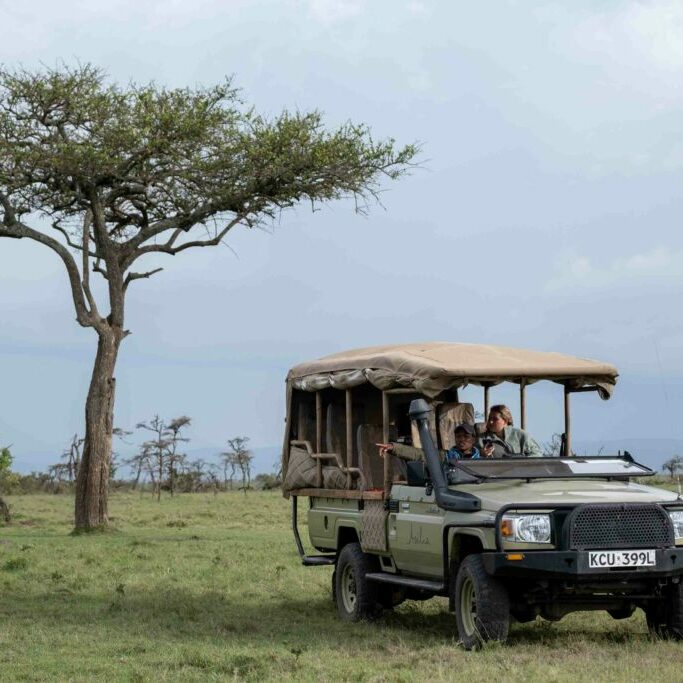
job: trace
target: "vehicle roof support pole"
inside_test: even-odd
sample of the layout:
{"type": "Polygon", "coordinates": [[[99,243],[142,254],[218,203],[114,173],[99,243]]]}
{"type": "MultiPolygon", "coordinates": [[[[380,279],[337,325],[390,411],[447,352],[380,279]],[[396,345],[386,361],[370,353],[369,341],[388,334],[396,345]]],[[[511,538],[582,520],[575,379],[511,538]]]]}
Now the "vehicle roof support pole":
{"type": "Polygon", "coordinates": [[[523,430],[526,428],[526,392],[525,394],[526,386],[526,382],[523,378],[520,381],[520,425],[523,430]]]}
{"type": "MultiPolygon", "coordinates": [[[[353,427],[352,400],[351,389],[346,389],[345,393],[346,403],[346,464],[347,468],[353,467],[353,427]]],[[[346,476],[346,488],[351,489],[352,478],[351,473],[347,471],[346,476]]]]}
{"type": "Polygon", "coordinates": [[[572,456],[571,443],[571,423],[570,400],[570,390],[568,384],[564,384],[564,412],[565,424],[564,428],[565,438],[565,456],[572,456]]]}
{"type": "MultiPolygon", "coordinates": [[[[323,452],[323,447],[322,445],[323,437],[322,394],[320,390],[315,392],[316,422],[316,452],[319,453],[323,452]]],[[[322,459],[316,459],[316,475],[317,487],[321,489],[323,485],[322,468],[322,459]]]]}
{"type": "MultiPolygon", "coordinates": [[[[389,443],[389,395],[384,391],[382,391],[382,405],[383,443],[389,443]]],[[[384,458],[384,489],[385,499],[390,496],[393,474],[393,465],[391,456],[387,454],[384,458]]]]}
{"type": "Polygon", "coordinates": [[[489,406],[489,394],[490,384],[484,384],[484,421],[488,420],[489,406]]]}

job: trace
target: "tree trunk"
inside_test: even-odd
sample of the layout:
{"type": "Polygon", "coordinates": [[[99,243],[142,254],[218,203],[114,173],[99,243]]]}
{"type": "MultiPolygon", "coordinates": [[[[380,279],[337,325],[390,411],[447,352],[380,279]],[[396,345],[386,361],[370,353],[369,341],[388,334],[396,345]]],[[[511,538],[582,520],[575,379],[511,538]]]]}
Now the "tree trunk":
{"type": "Polygon", "coordinates": [[[136,475],[133,483],[132,490],[136,489],[138,485],[142,470],[142,463],[141,461],[138,463],[136,475]]]}
{"type": "Polygon", "coordinates": [[[160,451],[159,456],[158,478],[157,499],[159,502],[161,495],[161,490],[163,478],[163,456],[160,451]]]}
{"type": "Polygon", "coordinates": [[[5,523],[9,524],[11,520],[11,515],[9,507],[1,497],[0,500],[0,516],[4,521],[5,523]]]}
{"type": "Polygon", "coordinates": [[[85,418],[85,437],[83,453],[76,480],[75,521],[76,530],[88,531],[108,525],[108,497],[109,475],[112,451],[113,413],[115,393],[115,384],[114,371],[122,335],[111,327],[98,330],[98,347],[86,403],[85,418]]]}

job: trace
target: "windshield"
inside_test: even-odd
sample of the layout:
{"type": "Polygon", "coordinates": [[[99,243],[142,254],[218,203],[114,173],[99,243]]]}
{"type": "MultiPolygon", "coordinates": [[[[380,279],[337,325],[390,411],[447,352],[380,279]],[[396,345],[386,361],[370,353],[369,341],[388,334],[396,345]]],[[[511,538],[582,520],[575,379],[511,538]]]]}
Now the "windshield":
{"type": "Polygon", "coordinates": [[[568,458],[546,457],[525,457],[494,459],[486,458],[456,461],[455,466],[480,479],[518,479],[584,477],[626,477],[649,476],[654,474],[653,470],[628,458],[597,456],[593,457],[574,457],[568,458]]]}

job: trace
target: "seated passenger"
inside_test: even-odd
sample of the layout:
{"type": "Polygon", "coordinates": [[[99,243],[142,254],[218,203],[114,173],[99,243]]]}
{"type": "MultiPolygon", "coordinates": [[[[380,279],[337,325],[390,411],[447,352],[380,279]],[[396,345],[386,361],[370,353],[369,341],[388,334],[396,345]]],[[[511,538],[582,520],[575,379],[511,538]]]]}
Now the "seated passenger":
{"type": "MultiPolygon", "coordinates": [[[[480,452],[475,445],[475,431],[473,426],[467,423],[463,423],[456,426],[454,431],[455,441],[455,446],[447,451],[441,449],[440,454],[443,460],[444,465],[448,465],[450,461],[462,459],[473,459],[481,457],[480,452]]],[[[380,456],[384,457],[387,453],[405,460],[424,460],[424,454],[422,449],[398,443],[389,443],[385,444],[377,444],[380,456]]]]}
{"type": "Polygon", "coordinates": [[[514,427],[511,412],[507,406],[501,404],[490,407],[486,425],[487,431],[480,440],[480,447],[482,455],[486,457],[503,457],[507,455],[521,455],[538,457],[542,456],[542,450],[538,443],[525,431],[514,427]]]}
{"type": "Polygon", "coordinates": [[[467,423],[463,423],[456,426],[454,431],[455,445],[445,453],[445,459],[446,463],[452,460],[467,459],[477,459],[481,457],[480,452],[475,445],[475,431],[474,426],[467,423]]]}

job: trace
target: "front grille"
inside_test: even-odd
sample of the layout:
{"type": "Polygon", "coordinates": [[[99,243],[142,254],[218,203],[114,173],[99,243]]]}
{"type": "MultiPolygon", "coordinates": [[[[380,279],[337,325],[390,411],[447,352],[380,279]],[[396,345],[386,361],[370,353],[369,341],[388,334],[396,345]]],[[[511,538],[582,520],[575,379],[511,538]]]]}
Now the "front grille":
{"type": "Polygon", "coordinates": [[[653,504],[627,503],[623,504],[583,505],[575,508],[567,518],[565,527],[568,531],[568,548],[574,550],[621,548],[658,548],[674,546],[674,531],[669,515],[661,506],[653,504]]]}

